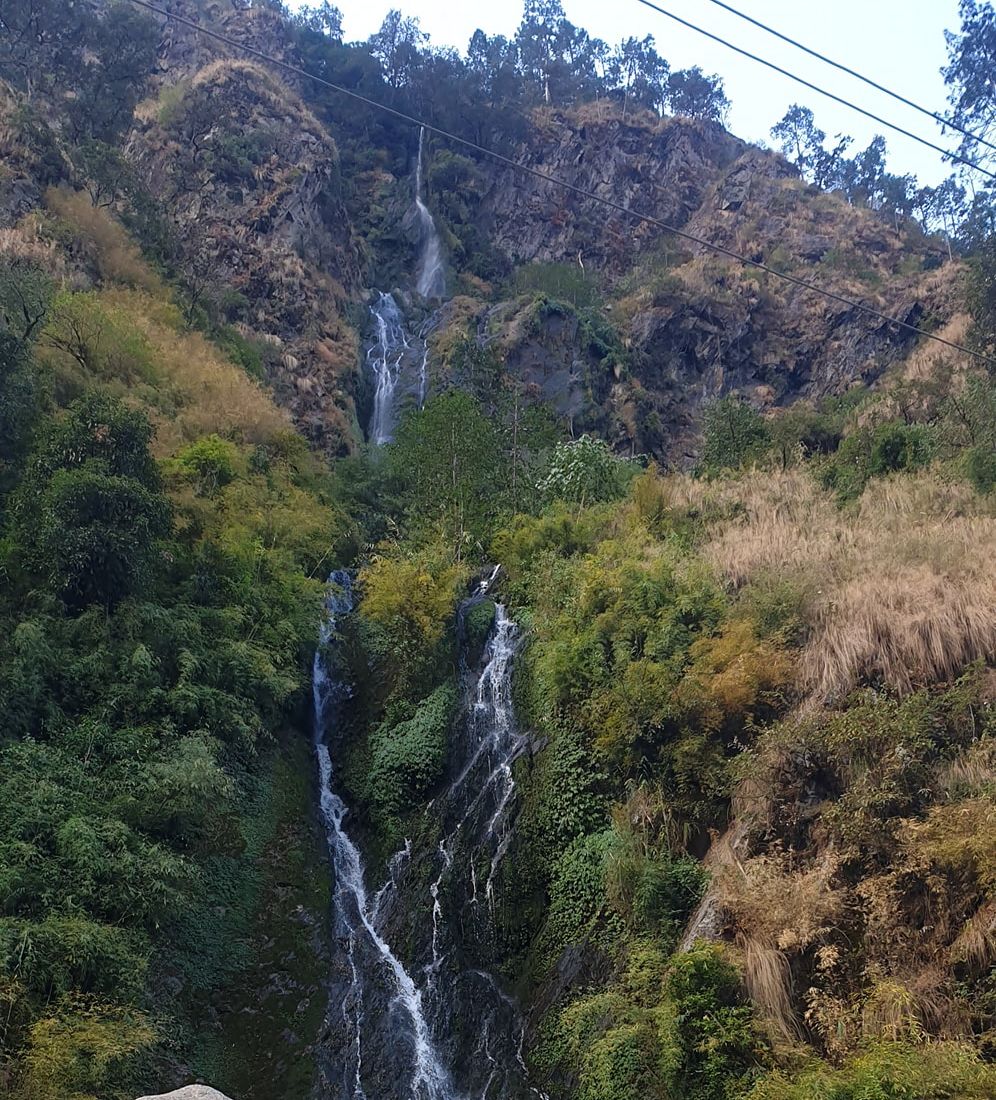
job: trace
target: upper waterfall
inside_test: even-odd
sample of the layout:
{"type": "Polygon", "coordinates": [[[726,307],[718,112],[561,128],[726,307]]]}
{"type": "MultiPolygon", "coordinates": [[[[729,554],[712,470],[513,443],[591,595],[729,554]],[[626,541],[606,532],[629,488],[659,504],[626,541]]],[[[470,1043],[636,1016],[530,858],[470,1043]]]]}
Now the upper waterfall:
{"type": "Polygon", "coordinates": [[[446,293],[445,267],[441,240],[435,222],[422,197],[423,181],[423,155],[425,130],[423,126],[420,130],[416,169],[415,202],[419,225],[420,239],[420,251],[416,279],[416,289],[424,299],[442,299],[446,293]]]}

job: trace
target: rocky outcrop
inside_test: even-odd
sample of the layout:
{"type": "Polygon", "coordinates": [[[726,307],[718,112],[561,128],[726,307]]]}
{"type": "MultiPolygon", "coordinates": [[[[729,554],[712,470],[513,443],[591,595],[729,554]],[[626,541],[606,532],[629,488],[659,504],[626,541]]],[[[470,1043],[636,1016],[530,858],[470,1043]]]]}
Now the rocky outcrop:
{"type": "MultiPolygon", "coordinates": [[[[513,263],[568,263],[599,287],[604,303],[537,323],[534,302],[525,298],[480,308],[466,330],[501,347],[510,377],[578,429],[600,431],[626,452],[642,452],[682,465],[694,459],[701,408],[709,400],[736,392],[762,409],[843,392],[857,383],[873,384],[896,362],[907,358],[918,340],[909,330],[848,303],[857,303],[918,328],[951,318],[959,267],[913,223],[891,224],[880,216],[806,184],[784,157],[739,142],[716,124],[622,114],[605,103],[568,111],[537,111],[534,130],[517,154],[526,163],[567,182],[673,225],[703,244],[606,211],[606,207],[501,167],[493,172],[481,209],[494,243],[513,263]],[[605,356],[601,339],[592,350],[591,321],[614,328],[625,356],[605,356]],[[774,270],[768,273],[715,252],[710,243],[774,270]],[[820,287],[837,298],[778,277],[778,272],[820,287]]],[[[467,324],[464,308],[456,323],[467,324]]]]}
{"type": "MultiPolygon", "coordinates": [[[[686,224],[721,171],[747,148],[717,124],[681,118],[659,119],[639,112],[625,117],[609,104],[594,103],[576,111],[537,111],[532,132],[515,156],[520,162],[603,198],[679,227],[686,224]]],[[[661,237],[660,229],[613,213],[600,203],[575,195],[554,184],[524,177],[518,170],[503,167],[496,170],[481,208],[484,224],[495,246],[514,262],[578,260],[594,269],[617,273],[629,269],[636,253],[657,247],[661,237]]]]}
{"type": "MultiPolygon", "coordinates": [[[[269,381],[302,430],[326,452],[337,454],[350,450],[360,437],[354,409],[361,382],[357,336],[346,319],[347,306],[360,282],[364,254],[342,203],[337,150],[331,137],[290,88],[261,67],[239,59],[216,59],[177,81],[176,57],[197,63],[202,51],[184,37],[166,42],[173,82],[162,86],[158,98],[143,104],[127,151],[178,231],[187,281],[197,293],[221,295],[221,305],[248,336],[263,340],[272,350],[269,381]]],[[[243,11],[239,17],[250,29],[263,25],[243,11]]]]}

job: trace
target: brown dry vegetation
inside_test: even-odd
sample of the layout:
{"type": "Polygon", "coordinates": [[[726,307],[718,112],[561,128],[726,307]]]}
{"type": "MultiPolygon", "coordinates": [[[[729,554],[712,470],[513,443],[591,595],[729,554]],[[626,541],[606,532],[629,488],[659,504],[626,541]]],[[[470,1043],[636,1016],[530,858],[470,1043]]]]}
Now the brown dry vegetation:
{"type": "Polygon", "coordinates": [[[669,480],[672,503],[709,509],[727,517],[712,525],[703,553],[735,590],[774,576],[797,587],[808,632],[800,663],[800,685],[811,702],[842,698],[861,683],[880,683],[902,694],[921,685],[952,678],[974,660],[996,658],[996,574],[991,567],[996,544],[996,522],[991,507],[964,485],[948,483],[934,473],[871,482],[854,510],[843,511],[829,492],[821,489],[804,469],[749,473],[738,479],[707,484],[680,477],[669,480]]]}
{"type": "Polygon", "coordinates": [[[101,296],[129,314],[147,342],[163,374],[163,383],[149,413],[156,429],[154,450],[158,457],[170,455],[200,437],[214,433],[245,443],[260,443],[290,428],[290,420],[262,388],[228,360],[199,333],[183,330],[178,315],[141,292],[113,291],[101,296]]]}
{"type": "Polygon", "coordinates": [[[83,192],[74,192],[64,188],[50,188],[44,197],[47,208],[69,228],[83,254],[83,259],[94,267],[101,280],[120,283],[147,291],[151,294],[161,294],[165,291],[162,281],[143,258],[138,247],[125,230],[105,208],[95,206],[89,196],[83,192]]]}

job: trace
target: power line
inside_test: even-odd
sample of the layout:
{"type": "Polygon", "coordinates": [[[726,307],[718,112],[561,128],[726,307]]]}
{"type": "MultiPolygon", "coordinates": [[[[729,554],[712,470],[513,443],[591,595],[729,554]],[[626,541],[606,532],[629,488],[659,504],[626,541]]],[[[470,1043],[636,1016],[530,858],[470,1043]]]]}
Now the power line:
{"type": "Polygon", "coordinates": [[[996,366],[996,359],[973,350],[808,281],[743,256],[730,249],[673,226],[651,215],[640,213],[612,200],[530,166],[399,110],[377,102],[353,90],[325,79],[228,36],[171,12],[146,0],[129,0],[135,5],[187,27],[198,33],[346,96],[492,159],[524,174],[564,189],[583,198],[599,203],[625,216],[633,218],[782,280],[941,344],[983,362],[996,366]]]}
{"type": "Polygon", "coordinates": [[[953,152],[862,107],[852,101],[827,90],[796,74],[724,38],[661,7],[650,0],[636,0],[640,4],[705,37],[720,44],[749,59],[754,61],[839,104],[847,107],[882,125],[939,153],[946,159],[959,162],[996,180],[996,173],[958,153],[953,152]]]}
{"type": "Polygon", "coordinates": [[[883,85],[840,62],[836,61],[808,46],[721,0],[708,0],[713,4],[796,48],[883,93],[943,125],[959,132],[970,139],[991,149],[996,150],[996,144],[932,110],[883,85]]]}

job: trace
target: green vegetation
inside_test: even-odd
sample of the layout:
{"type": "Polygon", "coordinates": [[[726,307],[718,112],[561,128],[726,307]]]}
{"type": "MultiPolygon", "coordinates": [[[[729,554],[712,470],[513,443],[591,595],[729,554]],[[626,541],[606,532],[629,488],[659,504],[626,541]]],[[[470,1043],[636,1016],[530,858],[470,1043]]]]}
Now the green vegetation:
{"type": "MultiPolygon", "coordinates": [[[[224,406],[214,403],[189,357],[186,381],[168,376],[171,355],[189,340],[162,288],[119,306],[110,280],[91,291],[50,294],[43,276],[25,268],[20,298],[8,287],[9,321],[18,320],[3,334],[3,506],[0,706],[5,716],[0,762],[4,798],[0,817],[2,1068],[14,1097],[119,1097],[140,1090],[143,1066],[194,1028],[201,996],[239,973],[239,937],[252,921],[259,891],[254,859],[267,780],[286,730],[296,723],[322,589],[312,576],[338,534],[317,462],[292,438],[268,398],[237,368],[199,348],[206,375],[229,382],[224,406]],[[174,410],[172,437],[153,428],[166,408],[174,410]],[[156,993],[178,978],[179,997],[156,993]],[[222,906],[231,923],[212,917],[222,906]]],[[[129,261],[147,289],[159,285],[134,252],[129,261]]],[[[101,238],[119,246],[121,230],[101,238]]],[[[101,251],[103,271],[118,270],[101,251]]]]}

